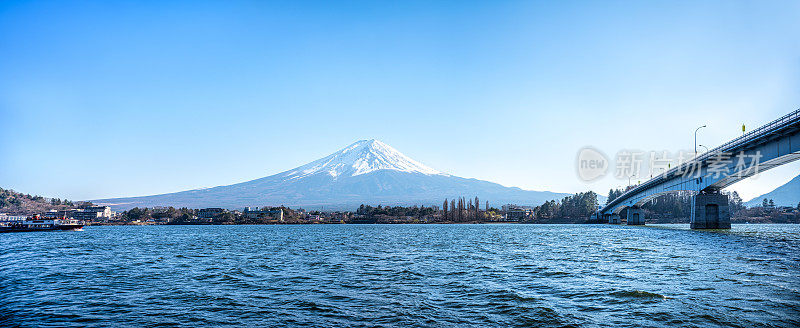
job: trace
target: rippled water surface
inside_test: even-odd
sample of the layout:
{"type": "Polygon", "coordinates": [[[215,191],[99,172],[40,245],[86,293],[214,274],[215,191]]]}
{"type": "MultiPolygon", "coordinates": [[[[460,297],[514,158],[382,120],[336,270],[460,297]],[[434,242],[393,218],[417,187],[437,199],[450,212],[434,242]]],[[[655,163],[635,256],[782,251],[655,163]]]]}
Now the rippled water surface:
{"type": "Polygon", "coordinates": [[[148,327],[153,326],[416,326],[427,327],[542,326],[646,326],[747,327],[800,325],[800,227],[795,225],[735,225],[731,231],[691,231],[684,225],[635,227],[600,225],[308,225],[300,226],[211,226],[87,227],[83,232],[43,232],[0,234],[0,326],[148,327]]]}

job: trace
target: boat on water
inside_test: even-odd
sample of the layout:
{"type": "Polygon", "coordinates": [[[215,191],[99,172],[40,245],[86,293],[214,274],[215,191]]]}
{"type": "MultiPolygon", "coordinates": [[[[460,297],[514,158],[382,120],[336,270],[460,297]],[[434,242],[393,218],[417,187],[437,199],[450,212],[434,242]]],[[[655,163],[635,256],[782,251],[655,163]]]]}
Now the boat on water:
{"type": "Polygon", "coordinates": [[[58,230],[60,231],[67,230],[80,230],[84,227],[85,222],[81,220],[62,218],[44,219],[36,215],[31,218],[20,220],[0,220],[0,233],[7,232],[50,231],[58,230]]]}

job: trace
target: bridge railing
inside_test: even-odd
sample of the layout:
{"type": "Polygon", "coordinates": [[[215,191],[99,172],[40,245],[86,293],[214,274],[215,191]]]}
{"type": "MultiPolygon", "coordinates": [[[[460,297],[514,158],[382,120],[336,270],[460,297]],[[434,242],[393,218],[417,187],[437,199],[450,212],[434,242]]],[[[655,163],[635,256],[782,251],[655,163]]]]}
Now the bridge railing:
{"type": "Polygon", "coordinates": [[[727,150],[735,149],[742,144],[772,132],[776,129],[787,125],[800,119],[800,109],[795,111],[775,120],[732,140],[707,152],[695,159],[695,161],[702,161],[706,160],[717,153],[721,153],[727,150]]]}
{"type": "Polygon", "coordinates": [[[637,193],[659,183],[667,177],[673,176],[678,172],[682,172],[690,166],[707,161],[711,156],[731,150],[735,149],[757,138],[773,132],[778,129],[800,120],[800,109],[796,110],[747,133],[710,150],[686,163],[671,169],[625,192],[607,205],[603,207],[601,211],[605,211],[607,207],[616,205],[631,194],[637,193]]]}

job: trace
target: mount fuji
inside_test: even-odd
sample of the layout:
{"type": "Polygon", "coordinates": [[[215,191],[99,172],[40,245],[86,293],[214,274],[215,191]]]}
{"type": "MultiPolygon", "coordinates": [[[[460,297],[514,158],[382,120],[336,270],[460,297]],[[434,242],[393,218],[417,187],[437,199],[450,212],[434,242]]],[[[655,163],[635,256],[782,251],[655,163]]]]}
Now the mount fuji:
{"type": "Polygon", "coordinates": [[[115,210],[124,210],[136,207],[168,206],[193,208],[216,207],[235,209],[251,206],[278,206],[303,207],[308,209],[343,210],[353,209],[362,204],[381,205],[440,205],[445,198],[477,196],[496,207],[502,204],[513,203],[524,205],[537,205],[549,200],[563,198],[569,194],[526,190],[514,187],[506,187],[496,183],[474,179],[462,178],[438,171],[408,157],[385,143],[373,139],[358,141],[328,156],[291,170],[266,177],[237,184],[150,196],[93,200],[95,204],[111,205],[115,210]]]}

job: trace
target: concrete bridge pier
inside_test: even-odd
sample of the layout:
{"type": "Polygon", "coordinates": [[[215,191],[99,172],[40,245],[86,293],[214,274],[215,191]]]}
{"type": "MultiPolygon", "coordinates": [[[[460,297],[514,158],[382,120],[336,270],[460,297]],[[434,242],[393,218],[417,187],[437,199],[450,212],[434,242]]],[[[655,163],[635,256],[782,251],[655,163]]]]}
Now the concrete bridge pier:
{"type": "Polygon", "coordinates": [[[692,198],[691,219],[690,229],[731,229],[729,206],[728,208],[728,196],[716,192],[711,193],[699,193],[692,198]]]}
{"type": "Polygon", "coordinates": [[[612,214],[609,216],[609,220],[608,223],[611,224],[620,224],[620,216],[617,214],[612,214]]]}
{"type": "Polygon", "coordinates": [[[627,210],[627,225],[643,225],[645,224],[644,217],[644,212],[641,208],[637,207],[629,207],[627,210]]]}

